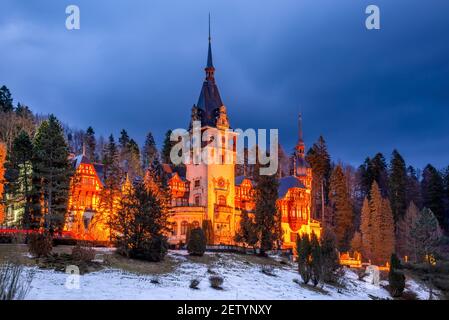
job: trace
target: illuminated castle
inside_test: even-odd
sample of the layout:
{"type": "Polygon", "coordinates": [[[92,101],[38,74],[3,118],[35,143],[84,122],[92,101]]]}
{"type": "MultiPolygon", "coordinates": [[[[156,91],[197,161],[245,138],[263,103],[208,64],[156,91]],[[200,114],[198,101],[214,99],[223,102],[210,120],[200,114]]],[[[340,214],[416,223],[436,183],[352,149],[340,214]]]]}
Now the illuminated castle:
{"type": "MultiPolygon", "coordinates": [[[[172,232],[168,235],[171,245],[185,244],[189,230],[198,226],[208,230],[210,244],[238,245],[234,239],[239,228],[242,211],[245,210],[251,214],[255,207],[254,196],[254,183],[249,176],[236,176],[236,133],[225,130],[230,128],[227,110],[222,101],[215,79],[215,68],[213,64],[211,40],[209,35],[208,55],[205,71],[206,75],[203,83],[198,101],[192,108],[190,128],[190,139],[193,135],[192,130],[194,121],[201,124],[201,132],[207,130],[222,138],[224,143],[220,147],[208,142],[202,142],[201,148],[206,155],[212,158],[219,154],[228,161],[214,162],[194,161],[182,167],[177,167],[166,164],[162,165],[167,175],[171,198],[171,218],[172,232]]],[[[305,159],[305,148],[302,129],[302,119],[300,115],[298,123],[299,129],[298,139],[293,160],[293,171],[291,176],[280,178],[277,205],[282,214],[283,247],[288,248],[294,247],[298,234],[315,232],[319,237],[321,229],[319,223],[310,218],[312,171],[305,159]]],[[[66,229],[72,231],[79,237],[102,240],[108,240],[108,232],[104,217],[108,213],[102,213],[99,207],[99,197],[103,188],[102,177],[102,166],[91,163],[84,154],[73,159],[77,181],[72,181],[72,189],[69,201],[69,211],[66,229]]],[[[198,156],[190,151],[191,160],[198,156]]]]}

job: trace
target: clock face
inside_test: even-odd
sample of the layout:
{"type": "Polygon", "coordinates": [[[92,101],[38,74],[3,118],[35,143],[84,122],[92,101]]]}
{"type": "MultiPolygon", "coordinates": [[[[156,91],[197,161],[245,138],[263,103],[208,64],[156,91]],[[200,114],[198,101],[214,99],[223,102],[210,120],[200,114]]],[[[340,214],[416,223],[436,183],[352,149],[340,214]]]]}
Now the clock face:
{"type": "Polygon", "coordinates": [[[225,182],[223,178],[220,178],[218,181],[218,185],[221,189],[222,188],[225,186],[225,182]]]}

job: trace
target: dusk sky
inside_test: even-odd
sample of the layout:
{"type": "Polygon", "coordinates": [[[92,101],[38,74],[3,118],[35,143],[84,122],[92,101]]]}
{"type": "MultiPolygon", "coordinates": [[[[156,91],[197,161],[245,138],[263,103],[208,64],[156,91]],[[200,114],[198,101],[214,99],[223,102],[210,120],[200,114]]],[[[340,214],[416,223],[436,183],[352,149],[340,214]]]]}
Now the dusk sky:
{"type": "Polygon", "coordinates": [[[397,148],[409,164],[421,167],[430,162],[439,168],[449,165],[449,1],[445,0],[290,0],[177,0],[94,0],[53,1],[0,0],[0,86],[4,84],[11,90],[15,102],[26,104],[36,113],[53,113],[63,122],[81,130],[93,125],[98,136],[118,135],[123,127],[141,144],[150,129],[161,146],[165,130],[188,127],[192,105],[197,102],[203,80],[207,54],[208,12],[212,17],[212,43],[217,82],[233,128],[279,128],[281,142],[287,152],[291,151],[297,139],[297,114],[303,112],[305,141],[308,147],[322,134],[326,140],[333,160],[359,165],[366,158],[381,150],[388,160],[393,149],[397,148]],[[367,30],[365,26],[365,8],[370,4],[379,5],[381,12],[381,30],[367,30]],[[65,27],[65,8],[71,4],[79,5],[81,12],[81,29],[69,31],[65,27]]]}

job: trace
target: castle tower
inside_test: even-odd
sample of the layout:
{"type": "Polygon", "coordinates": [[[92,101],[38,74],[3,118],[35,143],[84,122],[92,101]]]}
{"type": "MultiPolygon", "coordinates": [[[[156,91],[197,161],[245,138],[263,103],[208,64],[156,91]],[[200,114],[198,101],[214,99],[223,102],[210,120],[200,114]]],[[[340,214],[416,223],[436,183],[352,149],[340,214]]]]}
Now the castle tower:
{"type": "Polygon", "coordinates": [[[204,207],[204,220],[208,220],[213,228],[214,244],[224,243],[228,244],[233,242],[236,224],[235,217],[235,185],[234,181],[236,133],[226,131],[230,127],[227,114],[227,110],[222,101],[215,78],[215,68],[213,64],[212,47],[210,29],[210,17],[207,61],[205,69],[205,77],[197,104],[193,106],[190,128],[191,141],[192,145],[200,141],[201,147],[201,154],[190,150],[192,162],[186,165],[186,179],[190,181],[189,204],[196,207],[204,207]],[[200,125],[199,131],[193,127],[195,123],[200,125]]]}

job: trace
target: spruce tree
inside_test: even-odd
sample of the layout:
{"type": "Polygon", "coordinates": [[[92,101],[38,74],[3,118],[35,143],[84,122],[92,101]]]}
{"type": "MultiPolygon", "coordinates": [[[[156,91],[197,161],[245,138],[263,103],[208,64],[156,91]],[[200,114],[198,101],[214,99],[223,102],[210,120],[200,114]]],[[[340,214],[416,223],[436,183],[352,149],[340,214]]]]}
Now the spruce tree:
{"type": "Polygon", "coordinates": [[[407,169],[407,173],[406,194],[406,203],[409,204],[412,202],[419,208],[422,208],[422,202],[421,187],[416,170],[411,166],[410,165],[407,169]]]}
{"type": "Polygon", "coordinates": [[[378,153],[372,158],[367,158],[362,166],[359,167],[359,174],[361,178],[361,188],[363,196],[368,196],[374,181],[378,184],[383,196],[388,196],[388,174],[387,165],[384,157],[382,153],[378,153]]]}
{"type": "Polygon", "coordinates": [[[423,178],[421,184],[422,193],[423,201],[423,205],[428,208],[434,213],[438,220],[440,225],[444,227],[447,230],[445,215],[444,200],[444,186],[443,179],[440,172],[431,165],[430,164],[425,167],[423,174],[423,178]]]}
{"type": "Polygon", "coordinates": [[[366,197],[363,203],[361,215],[361,223],[360,228],[362,240],[362,256],[371,261],[373,257],[373,250],[374,242],[372,230],[372,217],[371,210],[368,198],[366,197]]]}
{"type": "Polygon", "coordinates": [[[260,255],[265,256],[267,251],[272,249],[275,241],[276,241],[282,236],[278,234],[277,224],[279,220],[279,211],[276,203],[278,196],[278,182],[275,175],[259,175],[256,181],[255,194],[255,219],[256,229],[259,236],[260,250],[260,255]]]}
{"type": "Polygon", "coordinates": [[[307,234],[303,234],[298,237],[297,242],[298,265],[298,270],[300,275],[303,280],[304,284],[308,284],[310,280],[312,275],[310,259],[311,251],[311,246],[309,237],[307,234]]]}
{"type": "Polygon", "coordinates": [[[159,156],[155,141],[151,132],[150,131],[147,135],[144,146],[142,152],[142,164],[143,170],[147,170],[151,164],[152,164],[155,158],[159,156]]]}
{"type": "Polygon", "coordinates": [[[197,256],[203,256],[206,250],[206,239],[204,231],[200,228],[195,228],[190,231],[189,242],[188,240],[187,246],[187,250],[190,255],[197,256]]]}
{"type": "Polygon", "coordinates": [[[310,243],[311,249],[310,255],[311,263],[311,279],[313,286],[317,286],[321,279],[322,275],[322,255],[321,246],[319,241],[318,238],[314,232],[312,232],[311,237],[310,243]]]}
{"type": "Polygon", "coordinates": [[[397,235],[396,250],[401,257],[408,256],[416,261],[417,258],[415,249],[416,245],[411,235],[411,231],[419,215],[419,210],[417,206],[412,201],[407,209],[406,213],[404,217],[398,221],[397,226],[397,235]]]}
{"type": "Polygon", "coordinates": [[[320,136],[317,142],[311,147],[307,153],[306,159],[312,169],[313,180],[312,181],[312,206],[311,211],[315,217],[321,217],[322,213],[322,188],[324,192],[323,196],[325,205],[328,203],[329,186],[329,182],[331,174],[331,160],[328,152],[326,143],[322,135],[320,136]]]}
{"type": "Polygon", "coordinates": [[[235,242],[242,243],[251,247],[255,250],[255,246],[257,245],[258,241],[258,237],[255,224],[252,218],[251,218],[246,210],[242,210],[240,222],[240,226],[235,236],[235,242]]]}
{"type": "Polygon", "coordinates": [[[361,253],[363,248],[362,245],[362,237],[360,232],[356,231],[351,241],[351,249],[354,253],[356,252],[361,253]]]}
{"type": "Polygon", "coordinates": [[[22,213],[22,219],[21,223],[24,228],[29,228],[32,220],[31,215],[31,211],[32,205],[31,200],[32,192],[32,169],[33,147],[32,141],[26,132],[22,131],[13,141],[13,145],[8,157],[7,167],[8,177],[8,190],[11,197],[11,201],[15,208],[20,210],[22,213]]]}
{"type": "Polygon", "coordinates": [[[89,126],[85,133],[84,140],[86,152],[86,155],[91,162],[95,162],[98,160],[98,156],[96,154],[96,143],[95,132],[93,128],[89,126]]]}
{"type": "Polygon", "coordinates": [[[390,264],[390,268],[388,277],[389,283],[389,289],[392,296],[393,297],[400,297],[402,294],[405,288],[405,277],[403,273],[402,268],[400,261],[396,255],[397,254],[393,254],[391,255],[390,264]]]}
{"type": "Polygon", "coordinates": [[[334,219],[335,223],[334,228],[337,239],[338,246],[340,251],[348,251],[350,246],[350,242],[353,230],[354,216],[349,193],[347,189],[346,179],[341,165],[337,165],[332,172],[330,183],[329,200],[330,205],[333,210],[335,218],[334,219]]]}
{"type": "Polygon", "coordinates": [[[32,162],[33,172],[33,193],[37,196],[33,199],[36,206],[36,200],[40,202],[37,206],[37,214],[35,222],[47,229],[61,232],[65,222],[65,218],[67,211],[67,204],[70,186],[70,180],[74,171],[68,159],[69,151],[64,136],[63,128],[55,116],[51,115],[48,119],[41,124],[34,139],[34,149],[32,162]]]}
{"type": "Polygon", "coordinates": [[[162,163],[167,164],[171,164],[170,154],[171,150],[175,143],[176,142],[172,142],[170,138],[172,133],[172,130],[168,130],[165,135],[164,142],[163,141],[162,155],[161,153],[162,159],[162,163]]]}
{"type": "Polygon", "coordinates": [[[407,206],[406,201],[406,194],[407,178],[406,167],[405,162],[402,157],[397,150],[394,150],[392,156],[390,164],[389,186],[390,198],[393,215],[395,222],[399,221],[400,219],[404,217],[407,206]]]}
{"type": "Polygon", "coordinates": [[[13,101],[11,94],[9,90],[6,86],[3,85],[0,89],[0,111],[3,112],[10,112],[14,110],[13,101]]]}
{"type": "Polygon", "coordinates": [[[337,248],[337,244],[335,235],[330,228],[324,228],[322,232],[320,240],[321,252],[322,276],[323,281],[328,283],[335,282],[337,276],[337,272],[340,267],[339,260],[339,256],[337,248]]]}

